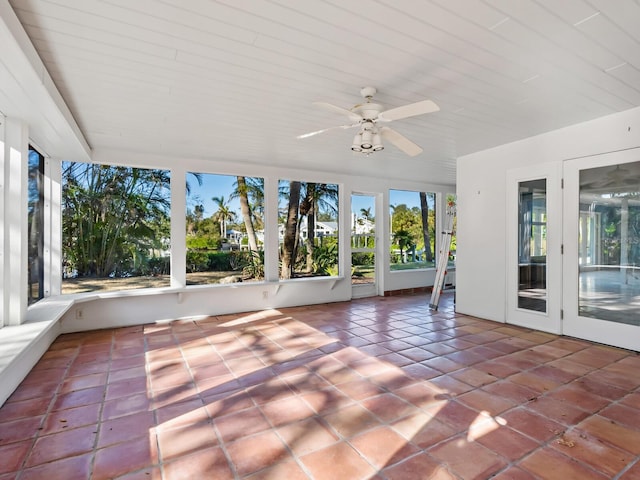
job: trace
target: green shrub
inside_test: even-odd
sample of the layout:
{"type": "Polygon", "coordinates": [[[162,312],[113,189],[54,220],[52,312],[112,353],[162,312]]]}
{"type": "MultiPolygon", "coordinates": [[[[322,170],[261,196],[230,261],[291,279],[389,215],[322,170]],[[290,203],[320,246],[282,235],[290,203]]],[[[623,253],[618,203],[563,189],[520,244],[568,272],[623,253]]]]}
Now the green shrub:
{"type": "Polygon", "coordinates": [[[325,275],[337,274],[338,254],[338,247],[337,243],[332,242],[327,245],[321,246],[315,248],[313,254],[314,273],[325,275]]]}
{"type": "Polygon", "coordinates": [[[191,250],[187,250],[186,259],[186,269],[188,273],[207,271],[209,263],[209,254],[204,251],[191,250]]]}
{"type": "Polygon", "coordinates": [[[233,270],[231,263],[231,252],[208,252],[208,260],[207,271],[228,271],[233,270]]]}
{"type": "Polygon", "coordinates": [[[257,252],[249,252],[250,254],[248,262],[243,268],[243,275],[245,278],[264,279],[264,251],[259,251],[257,252]]]}
{"type": "Polygon", "coordinates": [[[148,266],[150,270],[152,275],[164,275],[169,274],[170,270],[170,257],[153,257],[148,260],[148,266]]]}
{"type": "Polygon", "coordinates": [[[375,260],[375,253],[369,253],[359,252],[352,254],[352,265],[373,265],[375,260]]]}

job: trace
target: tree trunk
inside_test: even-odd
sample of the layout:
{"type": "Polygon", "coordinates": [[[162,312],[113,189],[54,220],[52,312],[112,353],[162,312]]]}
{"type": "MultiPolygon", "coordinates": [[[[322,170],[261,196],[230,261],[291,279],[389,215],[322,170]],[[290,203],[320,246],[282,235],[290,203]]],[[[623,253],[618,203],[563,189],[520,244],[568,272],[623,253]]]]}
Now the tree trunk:
{"type": "Polygon", "coordinates": [[[425,258],[427,262],[433,261],[433,255],[431,249],[429,232],[428,221],[428,216],[429,212],[428,207],[426,193],[424,192],[419,192],[421,208],[422,225],[424,245],[425,258]]]}
{"type": "Polygon", "coordinates": [[[306,266],[306,273],[311,273],[313,270],[313,261],[315,245],[315,228],[316,224],[315,219],[315,212],[316,208],[315,204],[316,192],[316,183],[308,183],[305,202],[307,205],[306,218],[307,216],[307,235],[305,239],[306,249],[307,247],[306,266]]]}
{"type": "Polygon", "coordinates": [[[253,223],[253,218],[249,204],[248,198],[246,181],[244,176],[237,176],[237,182],[241,212],[244,222],[247,234],[249,247],[250,251],[254,252],[258,251],[257,239],[253,223]]]}
{"type": "Polygon", "coordinates": [[[290,181],[289,202],[283,242],[283,248],[281,274],[281,278],[286,279],[292,278],[296,255],[295,249],[296,245],[298,218],[298,213],[301,183],[296,181],[290,181]]]}

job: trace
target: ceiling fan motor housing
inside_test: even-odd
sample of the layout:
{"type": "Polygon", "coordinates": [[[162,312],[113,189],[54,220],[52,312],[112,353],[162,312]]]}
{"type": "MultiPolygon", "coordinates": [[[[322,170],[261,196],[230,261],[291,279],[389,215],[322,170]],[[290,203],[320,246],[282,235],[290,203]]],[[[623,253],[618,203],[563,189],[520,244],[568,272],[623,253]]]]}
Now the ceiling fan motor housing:
{"type": "Polygon", "coordinates": [[[364,120],[368,120],[373,121],[377,120],[379,114],[383,109],[382,105],[375,103],[368,102],[357,106],[352,109],[353,112],[359,114],[364,120]]]}

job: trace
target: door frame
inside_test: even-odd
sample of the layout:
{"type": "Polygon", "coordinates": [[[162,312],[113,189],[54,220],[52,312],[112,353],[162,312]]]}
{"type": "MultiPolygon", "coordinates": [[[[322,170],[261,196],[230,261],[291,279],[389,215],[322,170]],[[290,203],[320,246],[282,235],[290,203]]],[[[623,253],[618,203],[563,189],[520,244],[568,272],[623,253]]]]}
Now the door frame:
{"type": "Polygon", "coordinates": [[[506,275],[506,323],[556,334],[562,333],[561,311],[562,305],[562,212],[561,165],[554,162],[507,170],[506,223],[505,237],[507,250],[506,275]],[[546,282],[547,303],[546,313],[518,308],[519,261],[518,256],[518,230],[519,226],[518,211],[519,183],[525,181],[536,180],[546,178],[547,225],[546,232],[547,251],[546,262],[546,282]]]}
{"type": "Polygon", "coordinates": [[[579,281],[579,271],[578,267],[579,251],[578,247],[579,197],[579,178],[580,170],[640,161],[640,148],[631,149],[563,161],[564,193],[563,221],[564,229],[565,253],[563,257],[563,289],[565,293],[563,301],[563,308],[565,315],[563,326],[563,334],[597,342],[637,351],[640,332],[640,327],[582,316],[578,315],[579,281]]]}

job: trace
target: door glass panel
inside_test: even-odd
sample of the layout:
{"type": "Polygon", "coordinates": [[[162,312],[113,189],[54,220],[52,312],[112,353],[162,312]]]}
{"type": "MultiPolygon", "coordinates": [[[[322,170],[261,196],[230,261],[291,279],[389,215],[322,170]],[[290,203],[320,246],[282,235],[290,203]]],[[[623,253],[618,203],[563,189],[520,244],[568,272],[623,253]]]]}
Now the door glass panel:
{"type": "Polygon", "coordinates": [[[518,282],[518,308],[542,312],[546,312],[547,301],[546,280],[546,260],[547,256],[546,233],[547,224],[546,185],[546,179],[538,179],[519,183],[519,222],[518,259],[519,265],[518,282]]]}
{"type": "Polygon", "coordinates": [[[375,197],[366,195],[353,194],[351,204],[351,246],[352,256],[351,260],[352,270],[352,285],[375,284],[375,197]]]}
{"type": "Polygon", "coordinates": [[[604,320],[640,326],[640,162],[580,170],[578,258],[579,280],[579,315],[604,320]]]}

